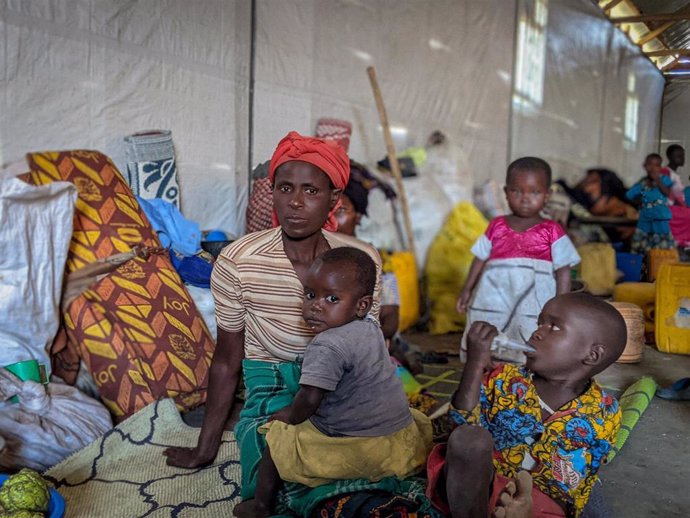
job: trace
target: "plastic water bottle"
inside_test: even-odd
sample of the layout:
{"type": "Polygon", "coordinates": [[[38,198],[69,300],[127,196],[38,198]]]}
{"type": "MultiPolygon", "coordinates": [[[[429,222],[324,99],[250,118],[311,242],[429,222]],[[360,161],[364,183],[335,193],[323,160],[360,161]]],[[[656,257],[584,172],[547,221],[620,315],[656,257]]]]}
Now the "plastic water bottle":
{"type": "Polygon", "coordinates": [[[517,350],[523,352],[536,352],[536,349],[530,345],[510,338],[503,333],[499,333],[493,340],[491,346],[492,351],[498,350],[499,348],[517,350]]]}

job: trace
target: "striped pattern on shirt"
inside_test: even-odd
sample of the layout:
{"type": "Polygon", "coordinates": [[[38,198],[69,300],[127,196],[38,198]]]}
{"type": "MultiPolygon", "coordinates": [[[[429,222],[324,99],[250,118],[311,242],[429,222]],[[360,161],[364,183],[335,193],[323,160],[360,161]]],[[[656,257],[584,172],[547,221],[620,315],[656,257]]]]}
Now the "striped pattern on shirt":
{"type": "MultiPolygon", "coordinates": [[[[215,303],[217,327],[228,332],[245,331],[245,358],[270,362],[293,361],[302,353],[315,334],[306,324],[302,316],[304,289],[283,247],[281,228],[267,230],[246,235],[223,250],[216,261],[211,278],[211,287],[215,303]]],[[[381,260],[375,248],[350,236],[322,231],[331,248],[350,246],[363,250],[373,258],[377,267],[377,279],[371,315],[378,319],[380,304],[381,260]]]]}

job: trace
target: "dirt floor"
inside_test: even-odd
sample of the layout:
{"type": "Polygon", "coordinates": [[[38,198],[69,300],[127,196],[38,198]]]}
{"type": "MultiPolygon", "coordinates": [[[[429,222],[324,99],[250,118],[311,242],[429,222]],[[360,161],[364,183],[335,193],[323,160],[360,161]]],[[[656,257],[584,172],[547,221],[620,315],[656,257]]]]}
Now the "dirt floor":
{"type": "MultiPolygon", "coordinates": [[[[606,503],[612,510],[614,518],[681,517],[690,517],[690,402],[670,402],[655,397],[632,432],[627,442],[615,459],[600,471],[606,503]]],[[[690,356],[670,355],[661,353],[647,345],[642,361],[637,364],[614,364],[598,376],[598,382],[618,395],[633,382],[645,375],[652,376],[660,386],[665,386],[682,377],[690,377],[690,356]]],[[[423,333],[407,333],[405,338],[424,352],[432,351],[449,353],[447,364],[425,364],[426,380],[437,380],[431,387],[440,397],[454,389],[458,374],[449,372],[462,367],[457,357],[460,335],[431,336],[423,333]]]]}

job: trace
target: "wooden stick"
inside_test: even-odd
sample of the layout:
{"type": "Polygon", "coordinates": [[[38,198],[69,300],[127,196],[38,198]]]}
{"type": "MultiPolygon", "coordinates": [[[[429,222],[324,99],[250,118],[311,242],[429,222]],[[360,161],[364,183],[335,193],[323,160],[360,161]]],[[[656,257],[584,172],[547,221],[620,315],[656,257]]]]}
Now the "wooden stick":
{"type": "Polygon", "coordinates": [[[382,127],[390,166],[395,180],[397,190],[400,198],[403,215],[403,219],[407,236],[407,247],[412,253],[416,261],[416,251],[408,203],[396,152],[384,103],[377,79],[374,67],[368,67],[367,71],[377,106],[382,127]]]}

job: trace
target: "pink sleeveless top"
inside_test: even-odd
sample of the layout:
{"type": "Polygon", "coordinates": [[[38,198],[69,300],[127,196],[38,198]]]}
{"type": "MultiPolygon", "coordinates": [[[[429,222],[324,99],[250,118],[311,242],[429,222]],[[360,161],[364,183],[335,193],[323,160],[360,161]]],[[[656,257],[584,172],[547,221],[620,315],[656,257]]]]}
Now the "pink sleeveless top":
{"type": "Polygon", "coordinates": [[[562,227],[554,221],[547,220],[537,224],[522,232],[515,231],[508,224],[505,216],[500,216],[491,221],[485,235],[492,244],[489,259],[528,258],[552,262],[552,244],[566,235],[562,227]]]}

